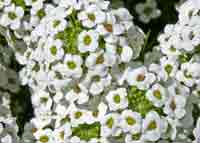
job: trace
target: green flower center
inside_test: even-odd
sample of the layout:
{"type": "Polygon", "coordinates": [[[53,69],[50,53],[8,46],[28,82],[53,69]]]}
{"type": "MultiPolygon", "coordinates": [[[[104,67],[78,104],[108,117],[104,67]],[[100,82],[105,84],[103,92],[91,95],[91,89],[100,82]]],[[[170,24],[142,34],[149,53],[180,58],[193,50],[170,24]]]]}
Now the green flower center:
{"type": "Polygon", "coordinates": [[[49,137],[45,135],[43,136],[41,136],[39,140],[39,141],[43,143],[47,143],[49,141],[49,137]]]}
{"type": "Polygon", "coordinates": [[[118,104],[120,103],[121,99],[120,95],[115,95],[113,98],[114,102],[118,104]]]}
{"type": "Polygon", "coordinates": [[[96,75],[92,77],[92,81],[97,82],[99,82],[101,79],[102,78],[98,75],[96,75]]]}
{"type": "Polygon", "coordinates": [[[53,22],[53,27],[56,28],[61,22],[62,21],[56,20],[53,22]]]}
{"type": "Polygon", "coordinates": [[[12,12],[9,12],[8,15],[8,17],[12,20],[16,19],[17,17],[16,13],[12,12]]]}
{"type": "Polygon", "coordinates": [[[147,129],[148,130],[153,130],[157,128],[157,126],[156,121],[151,121],[148,126],[147,129]]]}
{"type": "Polygon", "coordinates": [[[55,56],[57,53],[57,47],[55,46],[53,46],[50,48],[51,54],[55,56]]]}
{"type": "Polygon", "coordinates": [[[70,118],[67,116],[60,121],[60,122],[62,125],[70,121],[70,118]]]}
{"type": "Polygon", "coordinates": [[[126,118],[126,123],[127,121],[128,125],[134,125],[136,122],[137,121],[133,118],[129,116],[129,117],[126,118]]]}
{"type": "Polygon", "coordinates": [[[76,63],[72,61],[68,61],[67,63],[67,67],[68,65],[69,69],[73,69],[72,70],[76,68],[76,63]]]}
{"type": "Polygon", "coordinates": [[[145,7],[143,11],[145,15],[150,16],[153,10],[151,7],[146,7],[146,9],[145,7]]]}
{"type": "Polygon", "coordinates": [[[170,51],[175,52],[176,52],[176,48],[172,46],[171,48],[170,46],[170,51]]]}
{"type": "Polygon", "coordinates": [[[168,75],[172,72],[173,68],[173,66],[169,64],[168,63],[165,67],[165,71],[166,71],[168,75]]]}
{"type": "Polygon", "coordinates": [[[121,54],[123,50],[124,49],[120,46],[118,47],[117,48],[117,52],[120,56],[121,54]]]}
{"type": "Polygon", "coordinates": [[[32,70],[36,72],[38,72],[40,69],[39,63],[38,65],[37,63],[33,66],[32,70]]]}
{"type": "Polygon", "coordinates": [[[40,99],[42,103],[46,103],[48,100],[48,98],[47,97],[44,97],[40,98],[40,99]]]}
{"type": "Polygon", "coordinates": [[[128,104],[129,102],[128,108],[132,110],[133,111],[140,113],[144,118],[145,116],[148,112],[153,111],[151,110],[157,111],[158,114],[163,115],[163,111],[162,108],[158,108],[153,105],[151,101],[149,101],[145,95],[146,95],[146,91],[142,90],[139,90],[137,87],[133,86],[128,90],[128,104]]]}
{"type": "Polygon", "coordinates": [[[92,115],[95,117],[96,117],[100,114],[99,113],[98,111],[94,111],[93,113],[92,111],[92,115]]]}
{"type": "Polygon", "coordinates": [[[184,72],[184,76],[187,78],[192,78],[192,76],[186,69],[184,72]]]}
{"type": "Polygon", "coordinates": [[[46,15],[45,11],[42,9],[41,9],[37,12],[37,16],[41,19],[46,15]]]}
{"type": "Polygon", "coordinates": [[[64,139],[65,134],[63,130],[61,133],[60,131],[60,137],[63,141],[64,139]]]}
{"type": "Polygon", "coordinates": [[[107,127],[111,129],[112,128],[114,123],[114,119],[112,118],[113,117],[109,118],[106,122],[107,127]]]}
{"type": "Polygon", "coordinates": [[[154,90],[153,93],[154,97],[155,97],[160,100],[162,99],[161,92],[158,90],[154,90]]]}
{"type": "Polygon", "coordinates": [[[141,138],[141,134],[139,133],[135,134],[132,135],[132,140],[136,141],[140,139],[141,138]]]}
{"type": "Polygon", "coordinates": [[[79,86],[79,85],[76,84],[73,88],[74,92],[79,93],[81,92],[81,90],[79,86]]]}
{"type": "Polygon", "coordinates": [[[88,17],[91,21],[95,21],[96,19],[96,18],[95,14],[91,13],[87,15],[89,16],[88,17]]]}
{"type": "Polygon", "coordinates": [[[75,113],[75,118],[78,119],[82,116],[82,112],[79,112],[79,111],[75,113]]]}
{"type": "Polygon", "coordinates": [[[92,41],[92,38],[88,35],[87,34],[84,38],[84,44],[86,45],[90,45],[92,41]]]}

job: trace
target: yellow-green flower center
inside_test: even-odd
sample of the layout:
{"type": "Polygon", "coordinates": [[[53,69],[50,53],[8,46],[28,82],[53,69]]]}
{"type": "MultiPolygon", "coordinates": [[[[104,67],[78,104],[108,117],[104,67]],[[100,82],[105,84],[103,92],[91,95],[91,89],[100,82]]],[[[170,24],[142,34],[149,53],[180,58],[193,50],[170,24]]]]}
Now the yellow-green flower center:
{"type": "Polygon", "coordinates": [[[150,122],[147,128],[147,130],[153,130],[157,128],[156,120],[155,122],[154,120],[150,122]]]}
{"type": "Polygon", "coordinates": [[[162,99],[161,92],[158,90],[154,90],[153,93],[154,97],[155,97],[160,100],[162,99]]]}
{"type": "Polygon", "coordinates": [[[113,98],[114,102],[118,104],[120,103],[121,99],[120,95],[115,95],[113,98]]]}
{"type": "Polygon", "coordinates": [[[136,141],[140,139],[141,135],[140,133],[136,133],[138,134],[133,134],[132,136],[132,140],[136,141]]]}
{"type": "Polygon", "coordinates": [[[12,12],[9,12],[8,15],[8,17],[12,20],[16,19],[17,17],[16,13],[12,12]]]}
{"type": "Polygon", "coordinates": [[[73,69],[72,70],[76,68],[76,63],[72,61],[68,61],[67,63],[67,67],[68,65],[69,69],[73,69]]]}
{"type": "Polygon", "coordinates": [[[55,46],[53,46],[50,48],[51,54],[55,56],[57,53],[57,47],[55,46]]]}
{"type": "Polygon", "coordinates": [[[92,37],[91,39],[90,35],[86,35],[84,38],[84,44],[86,45],[90,45],[92,41],[92,37]]]}
{"type": "Polygon", "coordinates": [[[106,121],[106,126],[107,124],[108,128],[112,128],[114,123],[114,119],[112,117],[110,118],[106,121]]]}
{"type": "Polygon", "coordinates": [[[39,140],[39,141],[43,143],[47,143],[49,141],[49,137],[45,135],[43,136],[41,136],[39,140]]]}
{"type": "Polygon", "coordinates": [[[79,111],[75,113],[75,118],[78,119],[82,116],[82,112],[79,112],[79,111]]]}
{"type": "Polygon", "coordinates": [[[56,28],[61,22],[59,20],[55,20],[53,23],[53,27],[56,28]]]}
{"type": "Polygon", "coordinates": [[[136,122],[137,121],[133,118],[129,116],[129,117],[126,118],[126,121],[128,125],[134,125],[136,122]]]}
{"type": "Polygon", "coordinates": [[[95,21],[96,19],[96,18],[95,14],[91,13],[90,14],[89,12],[88,17],[91,21],[95,21]]]}
{"type": "Polygon", "coordinates": [[[165,70],[169,75],[171,73],[173,69],[172,65],[168,64],[165,66],[165,70]]]}
{"type": "Polygon", "coordinates": [[[38,10],[37,15],[40,19],[44,17],[46,14],[44,10],[43,9],[39,9],[41,10],[38,10]]]}

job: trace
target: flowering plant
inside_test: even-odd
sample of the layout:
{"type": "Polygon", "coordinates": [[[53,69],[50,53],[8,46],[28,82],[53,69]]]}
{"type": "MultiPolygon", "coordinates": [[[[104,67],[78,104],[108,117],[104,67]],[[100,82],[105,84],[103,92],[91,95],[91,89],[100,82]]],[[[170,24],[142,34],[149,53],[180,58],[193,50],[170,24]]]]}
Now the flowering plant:
{"type": "Polygon", "coordinates": [[[172,11],[176,18],[172,21],[163,22],[161,27],[151,28],[154,23],[163,19],[168,19],[166,11],[162,9],[162,3],[155,0],[146,0],[146,2],[133,2],[134,7],[129,8],[128,1],[111,2],[104,0],[0,0],[0,95],[0,143],[198,143],[200,132],[200,33],[200,4],[194,0],[175,2],[170,2],[172,11]],[[133,14],[128,11],[133,8],[133,14]]]}

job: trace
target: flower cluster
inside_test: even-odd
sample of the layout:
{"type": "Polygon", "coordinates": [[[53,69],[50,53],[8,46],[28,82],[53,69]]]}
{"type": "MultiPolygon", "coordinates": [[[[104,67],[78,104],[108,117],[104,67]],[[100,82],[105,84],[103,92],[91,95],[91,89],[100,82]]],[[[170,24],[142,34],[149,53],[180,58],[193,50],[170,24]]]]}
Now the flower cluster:
{"type": "Polygon", "coordinates": [[[146,2],[144,3],[140,3],[136,5],[135,9],[137,13],[139,16],[140,21],[146,24],[147,23],[148,23],[153,19],[157,18],[161,15],[161,11],[158,9],[157,8],[157,4],[155,0],[146,0],[146,2]]]}
{"type": "MultiPolygon", "coordinates": [[[[133,18],[126,8],[112,9],[108,1],[100,0],[55,0],[51,1],[39,0],[3,0],[0,4],[0,28],[4,29],[6,39],[15,52],[16,60],[23,66],[19,73],[21,84],[30,86],[31,98],[34,109],[34,116],[26,125],[20,142],[25,143],[143,143],[151,142],[166,143],[197,143],[200,129],[200,120],[196,112],[200,111],[199,97],[200,89],[200,19],[200,9],[190,1],[185,2],[177,9],[179,13],[178,23],[166,25],[164,32],[158,38],[159,43],[152,52],[145,53],[144,61],[136,61],[141,49],[145,44],[145,36],[141,29],[134,25],[133,18]]],[[[16,134],[18,130],[10,113],[0,118],[0,142],[7,143],[19,140],[16,134]]],[[[147,0],[147,4],[136,6],[136,12],[145,14],[140,16],[141,21],[148,23],[151,19],[160,16],[161,12],[157,10],[155,1],[147,0]]],[[[0,89],[2,83],[5,91],[16,92],[17,88],[12,87],[9,82],[14,83],[13,77],[8,76],[9,71],[3,64],[0,68],[5,82],[0,83],[0,89]]],[[[4,95],[0,102],[2,106],[9,110],[9,96],[4,95]]]]}

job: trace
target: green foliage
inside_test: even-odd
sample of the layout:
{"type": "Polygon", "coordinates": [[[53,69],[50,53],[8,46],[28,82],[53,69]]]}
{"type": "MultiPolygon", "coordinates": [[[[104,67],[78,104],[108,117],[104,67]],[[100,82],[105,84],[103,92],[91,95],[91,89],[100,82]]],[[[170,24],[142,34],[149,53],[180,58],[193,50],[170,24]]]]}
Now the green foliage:
{"type": "Polygon", "coordinates": [[[89,124],[82,124],[77,127],[73,128],[72,130],[72,134],[73,136],[77,136],[82,140],[88,141],[93,138],[99,138],[100,136],[100,127],[101,129],[100,123],[96,122],[97,123],[89,124]]]}
{"type": "Polygon", "coordinates": [[[128,98],[129,104],[128,108],[134,111],[141,113],[141,114],[143,117],[149,112],[152,110],[153,110],[157,111],[161,116],[163,113],[162,109],[160,108],[155,107],[146,97],[146,95],[145,97],[146,91],[140,90],[133,86],[133,87],[130,88],[128,92],[128,98]]]}
{"type": "Polygon", "coordinates": [[[24,0],[12,0],[12,4],[13,3],[18,6],[22,7],[24,10],[26,7],[24,0]]]}
{"type": "Polygon", "coordinates": [[[65,53],[77,54],[79,53],[77,43],[78,45],[78,36],[79,34],[82,30],[83,29],[81,25],[80,21],[76,20],[78,19],[77,16],[77,15],[74,11],[69,17],[69,21],[68,21],[70,26],[65,29],[64,32],[59,32],[56,36],[57,39],[60,39],[64,41],[64,47],[65,53]]]}

